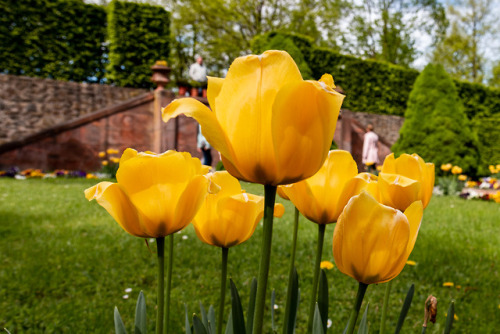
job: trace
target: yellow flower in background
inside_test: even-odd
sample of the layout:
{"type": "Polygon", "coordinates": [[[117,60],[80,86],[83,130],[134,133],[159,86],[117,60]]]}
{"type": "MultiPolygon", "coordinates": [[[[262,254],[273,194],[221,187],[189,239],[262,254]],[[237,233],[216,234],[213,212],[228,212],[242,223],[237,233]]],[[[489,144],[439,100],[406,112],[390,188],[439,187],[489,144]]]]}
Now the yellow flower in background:
{"type": "Polygon", "coordinates": [[[101,151],[101,152],[98,153],[98,155],[101,159],[102,158],[106,156],[106,152],[101,151]]]}
{"type": "Polygon", "coordinates": [[[111,149],[107,149],[106,151],[108,155],[114,154],[118,154],[120,152],[116,149],[110,148],[111,149]]]}
{"type": "Polygon", "coordinates": [[[443,287],[453,287],[454,285],[454,283],[452,282],[444,282],[443,285],[443,287]]]}
{"type": "Polygon", "coordinates": [[[378,179],[378,183],[380,194],[380,202],[385,205],[392,207],[401,211],[403,211],[414,202],[421,199],[419,197],[421,186],[420,182],[417,181],[398,174],[392,174],[380,173],[378,179]]]}
{"type": "Polygon", "coordinates": [[[458,179],[461,181],[466,181],[467,179],[467,175],[462,174],[458,176],[458,179]]]}
{"type": "Polygon", "coordinates": [[[412,266],[416,266],[417,263],[416,262],[412,260],[408,260],[406,263],[407,265],[412,266]]]}
{"type": "Polygon", "coordinates": [[[116,164],[119,163],[120,159],[115,157],[111,157],[110,160],[112,162],[116,164]]]}
{"type": "Polygon", "coordinates": [[[474,181],[467,181],[465,186],[468,188],[470,188],[478,186],[478,183],[474,181]]]}
{"type": "Polygon", "coordinates": [[[404,213],[393,208],[379,204],[369,193],[363,192],[361,194],[353,197],[349,202],[340,216],[335,227],[333,238],[333,253],[336,265],[340,271],[365,284],[373,284],[387,282],[399,275],[406,263],[416,241],[423,214],[423,204],[418,201],[409,206],[404,213]]]}
{"type": "Polygon", "coordinates": [[[110,163],[106,160],[105,160],[100,163],[104,166],[106,166],[110,163]]]}
{"type": "MultiPolygon", "coordinates": [[[[435,167],[433,163],[426,163],[421,157],[416,154],[408,155],[410,154],[403,154],[396,159],[395,158],[393,153],[392,153],[386,157],[383,164],[382,173],[398,174],[417,181],[420,183],[420,190],[418,194],[418,199],[422,201],[424,208],[427,206],[432,196],[435,180],[435,167]]],[[[446,165],[447,170],[451,169],[451,163],[446,165]]],[[[442,165],[440,169],[444,169],[442,165]]]]}
{"type": "Polygon", "coordinates": [[[452,174],[461,174],[463,171],[461,167],[457,166],[453,166],[451,170],[452,174]]]}
{"type": "Polygon", "coordinates": [[[210,181],[220,186],[220,190],[215,194],[208,194],[193,221],[193,225],[197,235],[200,240],[210,245],[227,248],[240,244],[249,239],[252,235],[258,223],[263,216],[264,206],[264,197],[242,192],[239,181],[227,172],[223,171],[210,174],[210,181]]]}
{"type": "Polygon", "coordinates": [[[97,179],[97,176],[91,173],[89,173],[86,175],[86,179],[97,179]]]}
{"type": "Polygon", "coordinates": [[[319,224],[327,224],[334,223],[337,219],[351,196],[343,194],[343,190],[348,181],[357,175],[357,165],[349,152],[340,150],[334,150],[329,152],[328,156],[320,170],[314,175],[306,180],[282,187],[283,190],[298,210],[307,218],[313,222],[319,224]]]}
{"type": "Polygon", "coordinates": [[[440,170],[447,172],[451,170],[452,166],[452,164],[448,163],[446,164],[442,164],[440,168],[442,169],[440,170]]]}
{"type": "Polygon", "coordinates": [[[304,81],[297,66],[289,54],[283,51],[266,51],[260,56],[253,55],[237,58],[232,64],[225,79],[208,77],[208,100],[211,110],[195,99],[187,98],[175,100],[162,111],[164,121],[182,114],[194,118],[200,123],[202,132],[212,146],[221,153],[223,164],[230,174],[241,180],[269,185],[287,184],[303,180],[315,174],[321,167],[327,156],[334,133],[339,112],[344,96],[333,90],[333,78],[329,75],[324,75],[320,81],[304,81]]]}
{"type": "Polygon", "coordinates": [[[203,202],[207,193],[208,181],[205,175],[210,167],[202,166],[199,159],[193,158],[189,154],[170,151],[160,154],[156,154],[149,152],[138,152],[132,149],[127,149],[122,155],[116,177],[118,183],[102,182],[85,190],[85,196],[89,201],[95,199],[118,223],[127,232],[135,236],[146,238],[152,237],[156,238],[166,236],[181,230],[191,222],[203,202]]]}
{"type": "Polygon", "coordinates": [[[274,208],[273,216],[279,218],[280,218],[284,215],[285,211],[285,208],[283,204],[279,203],[275,203],[274,208]]]}
{"type": "Polygon", "coordinates": [[[320,268],[323,269],[325,269],[330,270],[334,268],[334,264],[332,262],[328,261],[322,261],[320,264],[320,268]]]}
{"type": "Polygon", "coordinates": [[[492,198],[496,203],[500,203],[500,191],[499,191],[496,193],[489,196],[491,196],[491,200],[492,198]]]}

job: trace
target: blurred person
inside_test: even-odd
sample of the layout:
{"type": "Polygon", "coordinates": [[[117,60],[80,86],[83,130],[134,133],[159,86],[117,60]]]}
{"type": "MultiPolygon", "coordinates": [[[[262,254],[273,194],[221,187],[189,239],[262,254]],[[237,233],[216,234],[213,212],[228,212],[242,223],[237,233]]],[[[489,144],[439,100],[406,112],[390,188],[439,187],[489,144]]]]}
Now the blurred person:
{"type": "Polygon", "coordinates": [[[368,124],[366,128],[366,132],[364,136],[362,162],[365,166],[366,171],[373,174],[377,174],[377,169],[376,169],[378,162],[379,164],[378,153],[379,137],[373,130],[373,124],[368,124]]]}

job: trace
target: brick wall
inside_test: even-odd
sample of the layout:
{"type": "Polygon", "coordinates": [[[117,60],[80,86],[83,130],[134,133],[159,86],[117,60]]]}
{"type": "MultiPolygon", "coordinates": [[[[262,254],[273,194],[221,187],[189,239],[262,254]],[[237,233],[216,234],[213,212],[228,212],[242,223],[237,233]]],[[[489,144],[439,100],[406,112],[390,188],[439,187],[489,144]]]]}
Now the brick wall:
{"type": "Polygon", "coordinates": [[[79,83],[10,75],[0,74],[0,144],[20,139],[50,127],[85,115],[102,108],[114,105],[144,93],[147,90],[112,86],[107,85],[79,83]]]}

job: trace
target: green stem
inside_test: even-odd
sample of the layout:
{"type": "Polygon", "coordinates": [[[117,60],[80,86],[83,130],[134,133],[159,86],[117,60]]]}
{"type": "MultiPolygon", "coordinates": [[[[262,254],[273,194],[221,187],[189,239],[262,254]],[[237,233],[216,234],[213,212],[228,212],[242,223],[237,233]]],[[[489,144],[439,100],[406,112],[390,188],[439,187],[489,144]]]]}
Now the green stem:
{"type": "Polygon", "coordinates": [[[424,327],[423,325],[421,334],[425,334],[426,332],[427,327],[425,325],[424,327]]]}
{"type": "MultiPolygon", "coordinates": [[[[290,261],[289,272],[289,277],[288,284],[286,305],[285,312],[285,317],[288,318],[291,312],[291,302],[293,294],[292,288],[293,282],[293,271],[295,266],[294,262],[295,262],[296,249],[297,237],[298,233],[299,213],[298,209],[295,206],[294,223],[293,231],[292,248],[290,261]]],[[[293,333],[293,329],[289,329],[286,321],[283,327],[283,334],[293,333]]]]}
{"type": "Polygon", "coordinates": [[[220,297],[220,304],[217,325],[217,334],[222,334],[224,307],[225,301],[226,285],[227,273],[228,253],[229,249],[222,246],[222,251],[221,274],[220,297]]]}
{"type": "Polygon", "coordinates": [[[265,202],[263,228],[263,238],[261,252],[261,257],[257,287],[256,306],[254,317],[254,334],[261,334],[263,330],[263,322],[268,276],[270,264],[271,247],[272,241],[273,220],[274,206],[277,186],[265,185],[265,202]]]}
{"type": "Polygon", "coordinates": [[[359,283],[358,290],[355,303],[350,316],[349,323],[346,333],[347,334],[352,334],[354,331],[355,326],[359,312],[364,296],[368,286],[367,284],[360,282],[359,283]]]}
{"type": "Polygon", "coordinates": [[[318,282],[319,281],[320,265],[322,256],[322,252],[324,240],[326,225],[324,224],[318,224],[318,238],[317,247],[316,258],[313,271],[313,283],[311,301],[309,310],[308,329],[308,333],[312,333],[313,321],[316,302],[317,298],[318,282]]]}
{"type": "Polygon", "coordinates": [[[389,300],[389,297],[393,281],[391,280],[386,284],[386,288],[384,298],[382,312],[381,317],[381,321],[379,334],[383,334],[385,331],[385,325],[387,312],[389,300]]]}
{"type": "Polygon", "coordinates": [[[167,275],[166,298],[165,317],[165,321],[164,334],[168,333],[169,327],[170,302],[170,296],[172,276],[173,261],[174,235],[170,234],[167,238],[168,242],[168,254],[167,275]]]}
{"type": "Polygon", "coordinates": [[[157,298],[157,302],[158,306],[157,310],[156,329],[156,334],[162,334],[163,330],[163,323],[164,301],[164,258],[165,260],[164,251],[164,247],[165,237],[156,238],[157,248],[158,267],[157,278],[158,283],[157,298]]]}

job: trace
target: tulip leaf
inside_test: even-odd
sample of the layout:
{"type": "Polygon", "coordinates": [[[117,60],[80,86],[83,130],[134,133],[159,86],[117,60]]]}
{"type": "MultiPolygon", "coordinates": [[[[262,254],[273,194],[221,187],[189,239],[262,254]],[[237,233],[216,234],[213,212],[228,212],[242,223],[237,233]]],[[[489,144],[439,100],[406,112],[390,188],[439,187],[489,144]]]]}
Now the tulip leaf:
{"type": "Polygon", "coordinates": [[[126,334],[127,332],[125,328],[125,326],[123,322],[120,314],[117,307],[115,307],[114,312],[114,318],[115,330],[115,334],[126,334]]]}
{"type": "Polygon", "coordinates": [[[246,331],[248,334],[252,334],[253,332],[253,322],[255,309],[255,305],[257,289],[257,280],[254,276],[251,283],[251,288],[250,292],[248,309],[247,314],[247,318],[246,331]]]}
{"type": "Polygon", "coordinates": [[[275,307],[274,309],[276,295],[275,293],[275,289],[273,289],[271,295],[271,327],[273,332],[277,331],[276,330],[274,316],[275,307]]]}
{"type": "Polygon", "coordinates": [[[329,301],[328,283],[325,269],[321,270],[320,278],[318,294],[318,306],[322,321],[323,327],[325,334],[327,330],[328,310],[328,304],[329,306],[328,299],[329,301]]]}
{"type": "Polygon", "coordinates": [[[233,328],[232,315],[232,311],[230,310],[228,319],[226,329],[225,334],[234,334],[233,328]]]}
{"type": "Polygon", "coordinates": [[[147,334],[147,323],[146,304],[144,295],[142,291],[140,291],[137,302],[136,307],[135,320],[135,324],[134,333],[137,334],[147,334]]]}
{"type": "Polygon", "coordinates": [[[362,318],[358,329],[358,334],[368,334],[369,332],[369,326],[367,321],[367,317],[369,306],[369,302],[366,307],[362,318]]]}
{"type": "Polygon", "coordinates": [[[291,289],[292,294],[289,307],[287,306],[286,312],[284,320],[285,327],[284,333],[292,333],[295,331],[296,317],[298,309],[299,298],[299,294],[298,275],[296,268],[294,267],[292,275],[291,287],[290,285],[287,289],[291,289]]]}
{"type": "Polygon", "coordinates": [[[191,327],[189,319],[188,312],[187,304],[185,304],[185,324],[186,334],[192,334],[191,327]]]}
{"type": "Polygon", "coordinates": [[[295,319],[293,325],[293,333],[295,333],[296,326],[296,322],[297,318],[296,315],[298,314],[298,310],[300,302],[300,289],[298,289],[297,292],[297,302],[295,314],[295,319]]]}
{"type": "Polygon", "coordinates": [[[230,281],[231,296],[232,308],[232,315],[233,329],[234,333],[242,334],[246,333],[245,323],[243,313],[241,302],[237,289],[231,278],[230,281]]]}
{"type": "Polygon", "coordinates": [[[204,325],[200,319],[195,313],[193,316],[193,324],[194,334],[208,334],[206,327],[204,325]]]}
{"type": "Polygon", "coordinates": [[[454,318],[454,302],[452,301],[448,309],[447,316],[445,324],[444,334],[448,334],[451,333],[452,326],[454,318]]]}
{"type": "Polygon", "coordinates": [[[315,308],[315,310],[313,320],[313,325],[312,334],[324,334],[323,323],[322,325],[321,315],[319,310],[318,303],[316,303],[315,308]]]}
{"type": "Polygon", "coordinates": [[[209,327],[208,325],[209,332],[214,333],[216,333],[216,328],[215,311],[213,305],[210,305],[208,315],[208,321],[209,327]]]}
{"type": "Polygon", "coordinates": [[[414,294],[415,288],[413,283],[407,293],[407,294],[403,305],[399,316],[398,322],[396,327],[395,334],[399,334],[400,332],[411,305],[414,294]]]}
{"type": "Polygon", "coordinates": [[[199,301],[200,308],[201,320],[204,326],[208,329],[208,319],[206,311],[202,303],[200,302],[199,301]]]}

